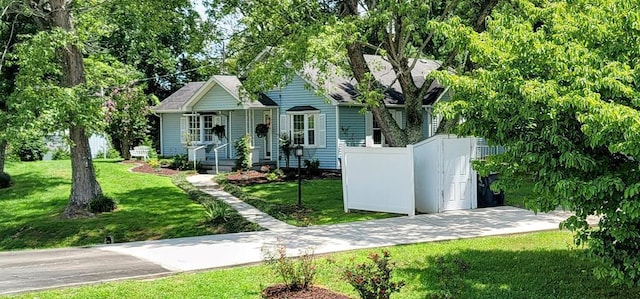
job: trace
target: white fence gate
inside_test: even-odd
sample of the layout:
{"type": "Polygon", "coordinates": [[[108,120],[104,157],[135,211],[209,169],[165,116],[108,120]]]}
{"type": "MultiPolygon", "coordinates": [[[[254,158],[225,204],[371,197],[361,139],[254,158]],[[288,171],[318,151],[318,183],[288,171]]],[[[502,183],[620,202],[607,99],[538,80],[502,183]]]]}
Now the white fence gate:
{"type": "Polygon", "coordinates": [[[436,213],[448,210],[477,208],[476,191],[477,177],[469,162],[476,156],[476,138],[460,138],[454,135],[437,135],[415,145],[410,145],[405,148],[375,148],[343,147],[342,166],[343,193],[345,211],[352,209],[387,212],[414,215],[416,210],[422,213],[436,213]]]}

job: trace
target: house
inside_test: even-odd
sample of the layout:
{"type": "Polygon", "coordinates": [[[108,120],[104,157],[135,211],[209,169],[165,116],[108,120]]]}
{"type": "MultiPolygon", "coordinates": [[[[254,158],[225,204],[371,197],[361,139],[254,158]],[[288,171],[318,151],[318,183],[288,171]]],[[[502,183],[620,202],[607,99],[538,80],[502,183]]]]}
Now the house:
{"type": "MultiPolygon", "coordinates": [[[[323,83],[323,94],[318,93],[317,71],[309,67],[296,75],[290,83],[283,87],[267,91],[259,95],[257,101],[250,101],[241,92],[241,81],[235,76],[214,75],[208,81],[189,83],[156,106],[155,111],[160,115],[160,155],[169,156],[187,153],[188,148],[200,147],[206,159],[213,160],[217,148],[218,159],[236,159],[233,143],[246,134],[251,135],[253,163],[272,163],[284,168],[286,159],[279,154],[279,136],[284,133],[291,137],[294,144],[301,144],[304,148],[303,160],[319,160],[321,169],[340,169],[340,145],[374,147],[385,146],[384,136],[369,112],[361,113],[362,105],[356,100],[355,80],[336,76],[323,83]],[[255,133],[258,125],[265,131],[259,136],[255,133]]],[[[386,93],[385,101],[395,119],[402,127],[405,123],[402,94],[390,64],[378,56],[366,55],[366,59],[379,82],[390,87],[386,93]]],[[[424,123],[423,132],[425,138],[434,135],[438,120],[432,115],[431,108],[434,103],[450,96],[448,89],[434,82],[423,102],[424,123]]],[[[426,75],[440,66],[436,61],[418,60],[412,74],[418,86],[424,83],[426,75]]],[[[297,167],[296,160],[291,156],[290,167],[297,167]]]]}

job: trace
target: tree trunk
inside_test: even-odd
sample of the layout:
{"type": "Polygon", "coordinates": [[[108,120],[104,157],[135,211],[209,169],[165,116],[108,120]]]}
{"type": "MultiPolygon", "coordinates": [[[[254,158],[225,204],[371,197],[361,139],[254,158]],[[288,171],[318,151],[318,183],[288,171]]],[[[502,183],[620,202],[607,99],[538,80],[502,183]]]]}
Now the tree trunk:
{"type": "Polygon", "coordinates": [[[1,139],[3,140],[0,140],[0,173],[3,173],[5,169],[6,153],[7,142],[5,139],[1,139]]]}
{"type": "MultiPolygon", "coordinates": [[[[101,188],[97,181],[90,151],[88,138],[84,127],[78,126],[71,126],[69,129],[70,138],[73,143],[71,147],[72,181],[71,193],[68,205],[63,215],[66,218],[71,218],[93,216],[88,210],[90,200],[103,195],[101,188]]],[[[83,59],[82,55],[78,47],[74,44],[68,44],[65,48],[60,50],[61,59],[62,76],[61,85],[65,87],[72,87],[85,83],[85,77],[83,59]]],[[[62,29],[67,32],[74,33],[74,29],[72,23],[70,14],[72,3],[65,0],[50,0],[51,7],[52,25],[62,29]]],[[[72,114],[69,118],[73,118],[72,114]]]]}
{"type": "Polygon", "coordinates": [[[128,139],[120,139],[120,151],[123,159],[128,160],[132,159],[131,158],[130,151],[130,143],[128,139]]]}

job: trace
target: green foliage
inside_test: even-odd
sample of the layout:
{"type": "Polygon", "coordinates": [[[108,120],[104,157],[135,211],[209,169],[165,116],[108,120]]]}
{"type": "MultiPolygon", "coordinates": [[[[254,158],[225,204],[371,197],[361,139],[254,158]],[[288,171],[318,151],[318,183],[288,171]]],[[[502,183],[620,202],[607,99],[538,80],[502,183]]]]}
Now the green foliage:
{"type": "Polygon", "coordinates": [[[469,271],[470,264],[461,259],[442,256],[438,256],[432,259],[432,263],[434,263],[437,270],[437,277],[439,289],[433,296],[433,299],[445,299],[460,298],[464,292],[466,287],[463,275],[469,271]]]}
{"type": "Polygon", "coordinates": [[[0,189],[2,189],[10,187],[12,185],[12,181],[11,177],[8,173],[4,172],[0,172],[0,189]]]}
{"type": "Polygon", "coordinates": [[[105,154],[103,151],[98,151],[96,157],[97,155],[97,158],[116,159],[122,159],[122,158],[119,151],[116,149],[111,147],[107,150],[106,157],[105,154]]]}
{"type": "Polygon", "coordinates": [[[234,144],[236,155],[235,170],[247,170],[251,167],[250,150],[250,135],[245,135],[237,140],[234,144]]]}
{"type": "Polygon", "coordinates": [[[295,260],[287,256],[287,250],[285,245],[277,245],[275,248],[263,247],[262,250],[265,263],[270,266],[288,287],[290,290],[302,290],[307,289],[313,285],[316,273],[316,263],[314,254],[312,249],[301,250],[300,256],[295,260]]]}
{"type": "Polygon", "coordinates": [[[62,147],[54,150],[52,157],[53,160],[70,160],[70,154],[71,156],[69,149],[62,147]]]}
{"type": "Polygon", "coordinates": [[[207,222],[213,223],[215,224],[228,222],[231,217],[234,213],[234,210],[230,206],[223,202],[219,200],[210,200],[203,203],[205,211],[207,222]]]}
{"type": "Polygon", "coordinates": [[[100,197],[93,198],[89,203],[89,211],[93,213],[100,213],[111,212],[115,210],[116,208],[116,203],[111,197],[105,196],[98,196],[100,197]]]}
{"type": "Polygon", "coordinates": [[[148,165],[153,168],[158,169],[161,167],[161,164],[159,160],[155,158],[153,158],[148,161],[147,162],[148,165]]]}
{"type": "Polygon", "coordinates": [[[316,175],[320,174],[319,168],[320,164],[320,161],[317,159],[311,160],[305,159],[304,162],[304,166],[307,172],[307,174],[312,175],[316,175]]]}
{"type": "Polygon", "coordinates": [[[391,274],[394,269],[394,265],[390,260],[390,255],[388,251],[383,250],[381,255],[371,252],[367,258],[371,261],[359,264],[351,265],[344,270],[344,277],[356,290],[362,299],[386,299],[390,298],[391,294],[399,291],[405,285],[404,281],[391,282],[391,274]]]}
{"type": "Polygon", "coordinates": [[[172,161],[169,166],[169,168],[176,170],[189,170],[193,168],[191,163],[189,163],[188,156],[189,155],[183,154],[181,155],[175,155],[172,160],[172,161]]]}
{"type": "Polygon", "coordinates": [[[286,133],[281,133],[279,137],[279,146],[280,154],[285,157],[286,164],[286,168],[290,168],[289,167],[290,158],[293,153],[294,147],[293,149],[291,137],[286,133]]]}
{"type": "Polygon", "coordinates": [[[257,137],[261,138],[266,137],[269,131],[269,126],[266,124],[257,124],[255,129],[255,133],[257,137]]]}
{"type": "Polygon", "coordinates": [[[20,161],[38,161],[42,159],[47,150],[46,146],[42,138],[38,137],[24,139],[20,142],[12,144],[10,149],[13,153],[19,157],[20,161]]]}
{"type": "Polygon", "coordinates": [[[458,134],[484,137],[491,143],[506,146],[508,151],[478,165],[482,171],[499,172],[502,178],[495,186],[508,193],[522,175],[533,177],[537,196],[526,205],[536,211],[549,211],[561,206],[575,212],[562,226],[575,232],[577,245],[588,241],[590,253],[602,263],[595,273],[619,284],[640,285],[640,230],[640,187],[640,122],[640,63],[640,40],[629,37],[638,35],[637,22],[628,21],[640,19],[640,5],[635,1],[587,0],[569,1],[525,1],[501,4],[488,22],[486,32],[460,39],[460,43],[467,43],[470,56],[478,68],[465,75],[441,73],[436,75],[444,84],[452,86],[455,91],[454,100],[437,108],[448,117],[466,119],[457,129],[458,134]],[[590,215],[599,215],[601,220],[597,228],[590,228],[585,219],[590,215]]]}

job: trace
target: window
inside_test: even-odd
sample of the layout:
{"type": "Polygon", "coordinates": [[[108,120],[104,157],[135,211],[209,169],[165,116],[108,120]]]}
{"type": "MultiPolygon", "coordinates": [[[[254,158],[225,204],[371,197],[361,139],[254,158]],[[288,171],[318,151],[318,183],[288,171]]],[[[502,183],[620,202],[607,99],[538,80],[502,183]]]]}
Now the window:
{"type": "Polygon", "coordinates": [[[307,146],[311,146],[316,145],[315,138],[315,114],[297,114],[293,115],[292,124],[293,129],[292,133],[293,137],[293,144],[307,146]]]}
{"type": "Polygon", "coordinates": [[[281,119],[280,128],[282,133],[286,133],[291,136],[292,144],[297,145],[301,145],[305,147],[313,147],[322,148],[326,147],[326,118],[324,114],[320,114],[315,109],[314,111],[289,113],[285,115],[281,115],[281,119]]]}
{"type": "Polygon", "coordinates": [[[201,129],[200,122],[200,116],[198,115],[189,115],[188,117],[187,115],[188,121],[188,129],[187,134],[184,138],[186,139],[187,143],[191,142],[196,143],[200,143],[201,141],[200,127],[201,129]]]}
{"type": "Polygon", "coordinates": [[[181,142],[184,144],[218,144],[220,141],[215,131],[215,127],[223,124],[223,118],[219,115],[209,114],[205,115],[191,114],[182,116],[181,121],[181,142]]]}
{"type": "MultiPolygon", "coordinates": [[[[381,147],[389,145],[386,141],[382,130],[371,112],[367,112],[365,116],[366,140],[366,147],[381,147]]],[[[403,125],[402,111],[398,110],[389,110],[392,116],[400,126],[401,128],[405,127],[403,125]]]]}
{"type": "Polygon", "coordinates": [[[382,131],[377,121],[373,117],[373,128],[372,126],[373,134],[373,144],[375,145],[379,145],[386,144],[386,142],[387,141],[383,142],[384,138],[382,131]]]}

